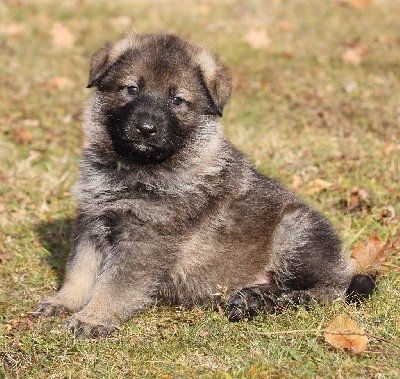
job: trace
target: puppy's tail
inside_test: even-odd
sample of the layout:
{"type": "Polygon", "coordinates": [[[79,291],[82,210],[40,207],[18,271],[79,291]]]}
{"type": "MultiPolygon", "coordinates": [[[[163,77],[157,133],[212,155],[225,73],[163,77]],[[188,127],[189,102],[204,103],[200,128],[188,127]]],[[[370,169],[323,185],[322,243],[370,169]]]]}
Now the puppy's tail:
{"type": "Polygon", "coordinates": [[[376,275],[358,274],[354,275],[346,292],[346,302],[350,304],[359,304],[370,296],[374,290],[376,286],[376,275]]]}

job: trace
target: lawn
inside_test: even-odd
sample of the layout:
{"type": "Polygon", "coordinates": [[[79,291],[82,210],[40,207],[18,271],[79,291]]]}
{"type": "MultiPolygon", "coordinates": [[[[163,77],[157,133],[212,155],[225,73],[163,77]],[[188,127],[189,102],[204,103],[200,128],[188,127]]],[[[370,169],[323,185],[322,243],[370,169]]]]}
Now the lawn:
{"type": "Polygon", "coordinates": [[[400,378],[400,241],[396,239],[400,217],[400,4],[397,0],[209,0],[197,2],[187,0],[125,1],[66,0],[61,2],[38,0],[2,0],[0,6],[0,374],[2,378],[400,378]],[[92,90],[86,88],[90,55],[106,40],[113,40],[133,26],[140,31],[168,31],[215,50],[232,70],[235,91],[223,117],[226,136],[249,156],[259,171],[275,177],[304,196],[308,202],[323,212],[336,226],[349,253],[358,245],[368,254],[367,242],[376,239],[382,244],[389,241],[379,269],[377,290],[369,300],[357,308],[340,302],[307,310],[301,307],[275,315],[261,315],[253,322],[229,323],[221,313],[200,309],[153,307],[127,323],[107,340],[79,340],[63,329],[64,317],[36,320],[31,315],[39,301],[59,287],[70,245],[69,236],[76,206],[70,192],[77,175],[77,164],[82,141],[80,122],[82,107],[92,90]],[[323,331],[335,316],[343,314],[351,318],[367,333],[369,341],[367,349],[359,353],[333,347],[325,341],[323,331]]]}

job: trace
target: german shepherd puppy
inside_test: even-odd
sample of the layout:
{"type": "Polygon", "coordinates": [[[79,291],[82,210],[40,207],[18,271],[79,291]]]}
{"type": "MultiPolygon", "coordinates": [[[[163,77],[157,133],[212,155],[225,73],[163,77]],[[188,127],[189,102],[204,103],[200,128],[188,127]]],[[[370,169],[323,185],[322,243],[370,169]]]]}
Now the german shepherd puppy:
{"type": "Polygon", "coordinates": [[[354,276],[353,264],[341,251],[341,243],[330,223],[320,214],[274,180],[256,172],[246,158],[223,137],[220,119],[231,92],[231,78],[229,72],[216,56],[203,47],[191,45],[174,35],[154,34],[137,34],[133,32],[115,43],[108,43],[92,56],[88,86],[97,88],[85,109],[83,124],[86,138],[80,165],[80,176],[75,188],[78,210],[73,239],[73,248],[68,261],[64,284],[56,294],[39,305],[37,315],[48,316],[66,312],[73,312],[67,326],[77,335],[97,337],[105,336],[135,314],[156,301],[189,306],[213,303],[222,304],[229,320],[234,321],[251,318],[260,311],[274,312],[289,304],[302,304],[331,301],[349,294],[360,293],[366,296],[373,290],[372,279],[362,275],[354,276]]]}

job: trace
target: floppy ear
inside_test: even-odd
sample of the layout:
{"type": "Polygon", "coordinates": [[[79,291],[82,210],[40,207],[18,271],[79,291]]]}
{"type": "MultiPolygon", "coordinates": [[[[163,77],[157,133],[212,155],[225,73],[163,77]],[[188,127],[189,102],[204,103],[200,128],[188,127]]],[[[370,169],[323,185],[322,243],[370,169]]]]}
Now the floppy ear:
{"type": "Polygon", "coordinates": [[[132,29],[129,34],[124,38],[113,43],[107,42],[105,45],[92,55],[89,73],[89,80],[87,88],[93,87],[98,85],[101,80],[107,72],[128,49],[134,48],[137,44],[138,34],[132,29]]]}
{"type": "Polygon", "coordinates": [[[195,60],[198,64],[202,74],[204,82],[209,92],[212,101],[215,106],[218,115],[222,116],[224,106],[225,106],[230,96],[232,88],[232,79],[229,70],[221,63],[217,57],[206,48],[200,47],[195,56],[195,60]]]}

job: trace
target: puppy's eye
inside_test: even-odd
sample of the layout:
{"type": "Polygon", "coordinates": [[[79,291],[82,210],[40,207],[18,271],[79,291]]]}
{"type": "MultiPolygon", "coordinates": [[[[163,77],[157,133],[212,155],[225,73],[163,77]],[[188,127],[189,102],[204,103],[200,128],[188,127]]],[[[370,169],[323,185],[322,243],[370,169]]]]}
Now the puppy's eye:
{"type": "Polygon", "coordinates": [[[180,97],[176,96],[174,98],[173,96],[172,103],[173,104],[177,106],[181,105],[184,101],[184,99],[180,97]]]}
{"type": "Polygon", "coordinates": [[[127,91],[129,95],[138,95],[139,93],[139,87],[136,85],[132,85],[134,86],[129,86],[127,87],[127,91]]]}

